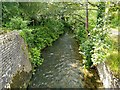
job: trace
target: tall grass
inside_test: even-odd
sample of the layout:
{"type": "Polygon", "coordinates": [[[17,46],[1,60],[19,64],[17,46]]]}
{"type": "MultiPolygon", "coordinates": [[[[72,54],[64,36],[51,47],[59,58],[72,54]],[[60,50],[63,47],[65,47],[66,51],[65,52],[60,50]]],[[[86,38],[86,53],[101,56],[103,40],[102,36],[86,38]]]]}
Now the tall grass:
{"type": "Polygon", "coordinates": [[[120,55],[118,49],[118,48],[120,45],[118,42],[118,36],[113,37],[115,36],[113,36],[112,40],[113,42],[112,43],[112,47],[109,51],[109,56],[107,58],[106,62],[112,71],[114,75],[118,77],[119,79],[120,77],[120,55]]]}

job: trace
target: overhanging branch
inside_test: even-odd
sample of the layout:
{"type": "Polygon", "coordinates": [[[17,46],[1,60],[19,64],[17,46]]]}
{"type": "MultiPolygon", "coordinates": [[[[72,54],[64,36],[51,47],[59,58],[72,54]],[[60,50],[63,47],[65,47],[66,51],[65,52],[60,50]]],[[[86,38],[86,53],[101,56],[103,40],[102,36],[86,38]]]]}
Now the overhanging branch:
{"type": "Polygon", "coordinates": [[[87,3],[91,5],[94,7],[98,7],[98,5],[96,4],[94,4],[90,2],[87,3]]]}

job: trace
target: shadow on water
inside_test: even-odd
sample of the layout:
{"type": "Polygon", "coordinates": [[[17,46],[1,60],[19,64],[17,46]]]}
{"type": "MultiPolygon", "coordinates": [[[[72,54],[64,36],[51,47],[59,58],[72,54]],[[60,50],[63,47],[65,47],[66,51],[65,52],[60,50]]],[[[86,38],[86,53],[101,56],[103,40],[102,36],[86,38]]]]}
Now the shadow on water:
{"type": "Polygon", "coordinates": [[[88,86],[86,85],[85,84],[85,79],[82,66],[82,60],[81,55],[80,55],[78,50],[79,46],[75,39],[73,34],[69,32],[66,32],[64,35],[60,36],[60,38],[56,41],[53,44],[53,46],[45,48],[42,53],[44,60],[43,64],[39,67],[37,68],[36,72],[33,76],[30,83],[29,88],[83,88],[88,86]]]}

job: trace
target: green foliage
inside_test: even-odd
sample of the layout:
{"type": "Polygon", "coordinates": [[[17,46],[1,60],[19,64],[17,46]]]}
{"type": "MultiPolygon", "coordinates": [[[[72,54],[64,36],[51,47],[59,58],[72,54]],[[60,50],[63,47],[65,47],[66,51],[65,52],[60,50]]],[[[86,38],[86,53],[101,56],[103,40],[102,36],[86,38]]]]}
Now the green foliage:
{"type": "MultiPolygon", "coordinates": [[[[49,17],[46,15],[50,14],[50,11],[56,14],[56,10],[54,9],[58,9],[59,5],[50,4],[46,3],[40,3],[33,2],[35,3],[28,2],[24,3],[18,2],[3,2],[2,9],[3,17],[2,15],[3,23],[3,27],[4,27],[8,28],[12,30],[16,29],[21,31],[20,32],[21,35],[25,40],[28,46],[30,57],[32,63],[34,67],[36,67],[42,64],[43,60],[41,56],[41,50],[45,48],[47,46],[51,46],[53,41],[54,41],[58,38],[60,34],[64,33],[64,29],[63,31],[64,26],[61,22],[60,18],[56,18],[56,16],[52,15],[54,16],[49,17]],[[40,26],[36,26],[28,27],[32,25],[38,25],[40,26]],[[46,8],[49,7],[51,8],[46,8]],[[34,19],[34,23],[33,21],[34,19]],[[34,24],[31,24],[32,23],[34,24]],[[37,23],[39,24],[36,24],[37,23]]],[[[60,10],[59,8],[58,12],[60,10]]]]}
{"type": "Polygon", "coordinates": [[[19,7],[19,3],[15,2],[2,2],[2,23],[4,27],[4,23],[5,24],[10,21],[11,18],[20,16],[21,12],[21,10],[17,7],[19,7]]]}
{"type": "Polygon", "coordinates": [[[83,62],[85,67],[88,68],[93,64],[91,60],[92,56],[91,57],[92,54],[91,49],[92,51],[93,44],[91,39],[86,40],[83,44],[82,42],[80,46],[80,51],[82,52],[80,52],[83,56],[83,62]]]}
{"type": "MultiPolygon", "coordinates": [[[[86,68],[90,68],[91,66],[96,65],[99,63],[104,62],[102,61],[106,60],[106,58],[108,54],[108,49],[110,48],[110,44],[112,43],[110,43],[108,34],[109,34],[107,25],[108,19],[107,21],[108,17],[105,17],[105,3],[103,2],[101,2],[97,5],[99,5],[98,10],[97,22],[95,23],[96,22],[90,19],[89,24],[89,29],[92,29],[90,30],[89,30],[89,34],[87,38],[87,34],[84,29],[84,27],[81,31],[81,29],[77,30],[79,34],[78,35],[80,43],[80,52],[83,56],[83,61],[84,65],[86,68]],[[95,26],[96,24],[96,28],[95,26]]],[[[95,17],[94,20],[96,20],[95,17]]]]}
{"type": "Polygon", "coordinates": [[[89,18],[89,22],[88,20],[89,26],[88,30],[90,31],[94,29],[96,27],[97,19],[97,11],[93,11],[89,12],[89,16],[88,14],[89,18]]]}
{"type": "Polygon", "coordinates": [[[119,50],[120,44],[118,40],[119,36],[115,35],[117,36],[112,36],[111,41],[112,39],[112,48],[109,49],[108,52],[106,63],[110,68],[110,69],[114,75],[118,77],[119,79],[120,75],[120,57],[119,50]]]}
{"type": "MultiPolygon", "coordinates": [[[[108,17],[111,21],[111,23],[115,23],[115,25],[118,25],[117,18],[116,10],[118,10],[118,6],[114,8],[109,8],[108,11],[111,12],[109,11],[116,12],[111,14],[111,16],[107,17],[107,13],[105,14],[106,9],[106,5],[105,2],[98,2],[96,6],[98,8],[97,12],[95,11],[89,11],[89,26],[88,31],[89,29],[89,34],[88,36],[85,30],[85,11],[80,9],[84,6],[84,2],[83,4],[75,3],[52,3],[24,2],[26,3],[19,2],[8,4],[10,3],[5,2],[2,7],[3,13],[3,17],[2,15],[3,21],[3,26],[8,28],[15,29],[21,29],[21,36],[24,38],[28,45],[29,49],[30,56],[32,63],[35,67],[39,65],[43,62],[40,51],[46,47],[47,46],[51,46],[53,41],[54,41],[59,38],[59,35],[64,33],[66,27],[67,28],[72,29],[76,36],[80,44],[80,50],[83,55],[84,59],[84,64],[87,69],[91,66],[101,62],[106,59],[107,53],[108,53],[107,49],[110,47],[111,41],[109,41],[107,23],[108,25],[108,17]]],[[[95,9],[91,5],[90,9],[91,8],[95,9]]]]}
{"type": "Polygon", "coordinates": [[[60,21],[52,19],[48,19],[45,23],[44,21],[44,26],[40,25],[42,26],[35,26],[27,29],[23,29],[22,33],[21,31],[21,36],[24,38],[28,45],[31,58],[30,58],[32,63],[35,67],[41,65],[43,61],[42,57],[41,59],[40,51],[46,47],[47,46],[51,46],[53,41],[56,41],[54,40],[58,39],[59,35],[63,33],[64,32],[63,29],[63,25],[60,21]]]}
{"type": "Polygon", "coordinates": [[[29,47],[33,47],[34,45],[33,40],[34,42],[34,37],[32,33],[33,29],[26,28],[28,29],[23,29],[20,33],[20,34],[24,39],[28,45],[29,47]]]}
{"type": "Polygon", "coordinates": [[[109,54],[108,54],[106,62],[108,66],[109,66],[113,73],[113,74],[119,78],[120,76],[120,68],[119,70],[120,66],[120,59],[119,48],[120,44],[118,40],[119,36],[112,36],[111,40],[112,38],[112,48],[109,49],[109,54]]]}
{"type": "Polygon", "coordinates": [[[13,29],[18,29],[18,30],[27,28],[28,21],[23,20],[21,17],[12,17],[14,18],[10,18],[10,22],[8,22],[4,25],[8,28],[13,29]]]}
{"type": "Polygon", "coordinates": [[[76,37],[82,45],[83,42],[84,43],[87,38],[87,36],[86,31],[85,31],[83,26],[82,26],[75,28],[74,34],[75,32],[76,37]]]}
{"type": "Polygon", "coordinates": [[[120,20],[119,19],[119,14],[120,8],[119,1],[117,2],[108,2],[108,4],[107,8],[109,12],[108,15],[109,13],[110,25],[113,29],[114,28],[119,27],[120,20]]]}
{"type": "Polygon", "coordinates": [[[106,51],[110,48],[110,44],[108,40],[109,36],[108,38],[107,33],[108,33],[107,30],[99,28],[98,28],[91,30],[91,36],[87,38],[89,39],[85,40],[85,42],[81,43],[80,46],[81,54],[83,54],[84,60],[84,64],[86,68],[88,68],[93,65],[97,65],[99,63],[104,61],[102,60],[106,60],[106,58],[108,51],[106,51]]]}
{"type": "Polygon", "coordinates": [[[100,28],[102,28],[104,25],[103,19],[105,15],[105,2],[100,2],[98,5],[98,9],[97,22],[97,26],[100,28]]]}
{"type": "Polygon", "coordinates": [[[119,70],[120,66],[120,56],[117,50],[112,51],[114,50],[110,51],[108,56],[107,59],[106,63],[108,64],[110,68],[113,72],[115,75],[120,75],[120,68],[119,70]]]}
{"type": "Polygon", "coordinates": [[[42,64],[43,63],[43,59],[39,57],[41,56],[40,51],[40,50],[35,47],[36,48],[32,48],[30,49],[31,57],[30,59],[34,67],[36,67],[42,64]]]}

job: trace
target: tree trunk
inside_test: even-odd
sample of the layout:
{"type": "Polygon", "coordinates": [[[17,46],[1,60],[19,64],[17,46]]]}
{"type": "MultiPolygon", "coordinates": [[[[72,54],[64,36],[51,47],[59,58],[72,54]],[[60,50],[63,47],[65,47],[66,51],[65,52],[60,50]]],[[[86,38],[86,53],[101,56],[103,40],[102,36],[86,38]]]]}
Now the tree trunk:
{"type": "Polygon", "coordinates": [[[85,26],[87,34],[89,33],[88,28],[88,0],[86,0],[86,25],[85,26]]]}

